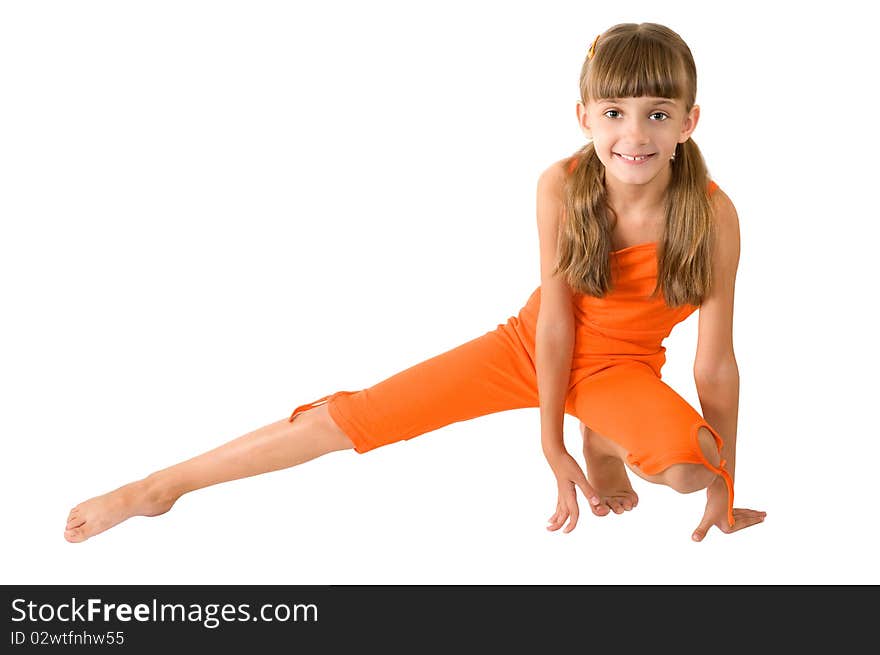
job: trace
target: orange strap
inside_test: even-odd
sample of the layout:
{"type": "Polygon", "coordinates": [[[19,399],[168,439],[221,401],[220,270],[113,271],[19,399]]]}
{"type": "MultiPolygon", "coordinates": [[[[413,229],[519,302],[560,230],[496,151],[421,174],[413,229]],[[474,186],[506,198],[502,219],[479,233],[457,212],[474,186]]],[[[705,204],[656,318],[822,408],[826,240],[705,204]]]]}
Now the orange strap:
{"type": "Polygon", "coordinates": [[[288,422],[292,422],[297,414],[303,411],[310,409],[323,403],[327,401],[333,394],[329,394],[321,398],[310,403],[307,403],[298,407],[294,409],[288,421],[288,422]]]}
{"type": "Polygon", "coordinates": [[[698,451],[705,465],[716,474],[721,475],[725,482],[728,494],[728,523],[730,527],[734,526],[733,506],[734,490],[732,477],[724,468],[727,460],[721,459],[718,467],[713,466],[705,457],[701,449],[697,448],[698,451]]]}

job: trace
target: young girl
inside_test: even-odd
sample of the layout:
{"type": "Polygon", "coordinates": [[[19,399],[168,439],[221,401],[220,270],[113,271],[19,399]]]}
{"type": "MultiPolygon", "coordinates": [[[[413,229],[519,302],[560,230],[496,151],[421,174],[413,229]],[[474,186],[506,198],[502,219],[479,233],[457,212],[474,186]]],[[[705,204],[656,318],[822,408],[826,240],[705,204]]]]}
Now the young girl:
{"type": "Polygon", "coordinates": [[[592,41],[582,68],[577,118],[589,142],[571,157],[555,162],[540,175],[537,187],[537,221],[540,251],[541,283],[515,317],[479,337],[359,391],[338,391],[296,408],[291,415],[206,452],[80,504],[70,511],[64,535],[69,542],[81,542],[135,515],[154,516],[166,513],[183,494],[203,487],[297,465],[327,453],[352,448],[359,453],[430,432],[448,424],[511,409],[539,407],[542,449],[558,483],[558,503],[547,529],[572,531],[578,520],[577,486],[596,517],[633,509],[638,501],[625,470],[683,493],[707,489],[707,505],[692,539],[701,540],[713,525],[728,533],[762,522],[766,512],[732,507],[739,378],[732,343],[734,285],[739,253],[738,217],[730,198],[709,179],[701,152],[691,137],[698,120],[695,65],[688,47],[674,31],[654,23],[615,25],[592,41]],[[693,375],[705,418],[661,379],[665,336],[699,307],[699,334],[693,375]],[[566,413],[581,419],[587,476],[563,444],[563,420],[566,413]]]}

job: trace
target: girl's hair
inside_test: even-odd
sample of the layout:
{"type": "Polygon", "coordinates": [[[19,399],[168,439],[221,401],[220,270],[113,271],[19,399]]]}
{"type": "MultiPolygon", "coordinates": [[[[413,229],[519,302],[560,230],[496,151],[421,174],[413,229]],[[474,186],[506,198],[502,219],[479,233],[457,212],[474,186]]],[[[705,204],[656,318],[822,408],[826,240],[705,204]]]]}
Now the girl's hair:
{"type": "MultiPolygon", "coordinates": [[[[662,25],[654,23],[624,23],[613,26],[599,36],[592,55],[584,61],[580,79],[580,93],[583,104],[599,99],[650,96],[684,100],[687,113],[694,106],[696,93],[696,68],[690,49],[677,33],[662,25]]],[[[671,168],[671,180],[665,200],[665,231],[658,249],[658,275],[652,298],[661,292],[667,305],[674,307],[687,303],[698,306],[711,289],[711,256],[714,233],[713,213],[708,194],[708,171],[700,150],[690,137],[685,143],[677,145],[671,168]]],[[[611,230],[618,217],[606,202],[605,169],[590,141],[564,163],[577,165],[565,181],[564,214],[559,232],[557,270],[576,292],[603,298],[611,284],[611,230]]]]}

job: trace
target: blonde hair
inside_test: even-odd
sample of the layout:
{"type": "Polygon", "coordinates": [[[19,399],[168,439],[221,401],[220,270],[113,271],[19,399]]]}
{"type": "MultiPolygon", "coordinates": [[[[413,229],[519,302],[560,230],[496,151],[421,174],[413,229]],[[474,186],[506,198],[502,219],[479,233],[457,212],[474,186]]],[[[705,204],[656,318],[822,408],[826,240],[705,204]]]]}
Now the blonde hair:
{"type": "MultiPolygon", "coordinates": [[[[662,25],[654,23],[621,23],[610,28],[599,36],[583,65],[580,78],[580,95],[583,103],[605,98],[652,96],[683,100],[687,113],[694,107],[696,92],[696,69],[690,49],[677,33],[662,25]]],[[[676,146],[675,157],[671,163],[671,179],[666,196],[664,234],[658,248],[658,277],[652,297],[661,292],[667,305],[674,307],[687,303],[698,306],[711,289],[711,255],[714,236],[713,212],[708,193],[709,174],[701,152],[692,137],[676,146]]],[[[557,270],[576,292],[603,298],[611,286],[611,229],[618,218],[607,203],[604,167],[590,142],[565,161],[567,169],[576,158],[576,166],[566,179],[564,195],[564,214],[559,234],[557,270]]]]}

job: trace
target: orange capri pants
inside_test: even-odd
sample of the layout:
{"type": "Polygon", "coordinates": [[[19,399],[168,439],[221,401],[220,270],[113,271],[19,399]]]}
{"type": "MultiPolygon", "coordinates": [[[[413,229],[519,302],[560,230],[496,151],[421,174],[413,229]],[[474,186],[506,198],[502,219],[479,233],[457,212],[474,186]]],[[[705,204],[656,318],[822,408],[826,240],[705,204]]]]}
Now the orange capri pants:
{"type": "MultiPolygon", "coordinates": [[[[689,304],[673,309],[659,298],[649,298],[656,278],[656,243],[645,243],[612,252],[613,291],[601,299],[574,293],[576,336],[572,366],[564,412],[626,448],[628,462],[652,476],[674,463],[698,463],[724,477],[728,492],[728,522],[733,525],[733,484],[722,460],[717,468],[706,459],[698,442],[698,429],[705,426],[713,435],[720,450],[724,442],[719,434],[693,407],[660,378],[666,354],[662,342],[674,326],[698,308],[689,304]]],[[[412,438],[450,424],[506,410],[539,407],[535,360],[535,334],[541,290],[538,286],[520,311],[495,329],[393,375],[365,389],[336,392],[296,408],[288,419],[292,422],[298,413],[326,402],[330,416],[353,443],[358,453],[412,438]]]]}

